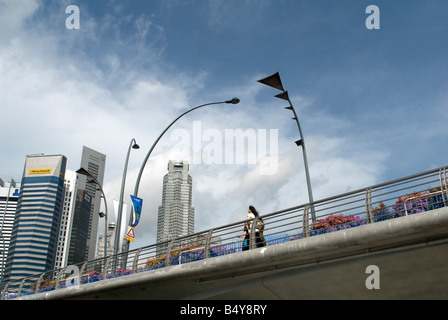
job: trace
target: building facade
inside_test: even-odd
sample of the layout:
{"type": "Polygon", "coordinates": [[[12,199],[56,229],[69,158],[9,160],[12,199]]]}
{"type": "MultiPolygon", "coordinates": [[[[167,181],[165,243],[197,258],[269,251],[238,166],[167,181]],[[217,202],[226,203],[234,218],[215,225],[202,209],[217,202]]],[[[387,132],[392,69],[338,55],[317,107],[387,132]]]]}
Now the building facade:
{"type": "Polygon", "coordinates": [[[4,274],[4,267],[9,249],[10,242],[14,219],[16,212],[20,188],[20,183],[17,183],[12,179],[9,183],[5,182],[0,178],[0,279],[2,279],[4,274]]]}
{"type": "Polygon", "coordinates": [[[54,269],[58,238],[64,198],[64,180],[67,158],[62,155],[30,155],[26,158],[19,197],[11,235],[11,240],[5,268],[5,280],[16,280],[31,275],[54,269]]]}
{"type": "MultiPolygon", "coordinates": [[[[92,255],[95,251],[98,229],[98,219],[100,207],[101,195],[97,190],[97,186],[93,183],[89,183],[89,179],[71,170],[67,170],[65,177],[65,194],[62,217],[60,226],[58,246],[55,264],[56,269],[80,263],[94,258],[92,255]]],[[[84,146],[83,149],[80,166],[90,172],[98,181],[102,185],[104,175],[105,163],[105,155],[94,150],[84,146]]]]}
{"type": "Polygon", "coordinates": [[[76,184],[77,177],[76,172],[70,170],[66,170],[65,178],[64,182],[65,188],[65,193],[60,226],[59,231],[59,235],[58,244],[55,262],[55,269],[58,269],[67,266],[68,252],[69,241],[71,233],[71,228],[73,216],[72,214],[76,199],[76,184]]]}
{"type": "MultiPolygon", "coordinates": [[[[84,261],[93,260],[95,257],[95,253],[97,241],[98,233],[99,214],[101,205],[101,192],[97,190],[96,184],[92,183],[88,183],[89,179],[82,175],[78,175],[77,188],[80,190],[86,191],[91,197],[91,205],[87,231],[87,240],[86,244],[87,244],[84,261]]],[[[81,167],[87,170],[98,181],[102,189],[103,184],[106,160],[106,155],[85,146],[83,148],[81,163],[81,167]]]]}
{"type": "MultiPolygon", "coordinates": [[[[106,255],[108,256],[114,254],[114,249],[111,243],[113,241],[113,237],[115,232],[116,226],[115,222],[110,222],[108,223],[107,234],[107,242],[108,242],[106,255]]],[[[96,259],[103,258],[104,256],[104,231],[103,233],[99,235],[98,239],[97,254],[95,258],[96,259]]]]}
{"type": "Polygon", "coordinates": [[[75,196],[75,204],[71,220],[70,231],[71,231],[66,253],[67,259],[65,265],[67,266],[81,263],[86,261],[86,253],[88,249],[88,232],[90,217],[92,198],[88,192],[77,188],[75,196]]]}
{"type": "Polygon", "coordinates": [[[189,174],[189,164],[185,161],[169,161],[168,166],[168,173],[164,176],[163,183],[162,205],[158,208],[157,241],[158,243],[166,241],[190,234],[194,233],[194,208],[192,205],[192,178],[189,174]]]}

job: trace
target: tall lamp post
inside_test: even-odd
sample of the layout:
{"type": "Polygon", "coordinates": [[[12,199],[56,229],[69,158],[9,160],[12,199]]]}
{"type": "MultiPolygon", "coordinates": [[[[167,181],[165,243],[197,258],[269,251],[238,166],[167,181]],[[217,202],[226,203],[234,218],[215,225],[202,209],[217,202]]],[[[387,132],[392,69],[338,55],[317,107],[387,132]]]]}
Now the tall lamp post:
{"type": "Polygon", "coordinates": [[[138,149],[140,148],[135,139],[133,138],[130,143],[128,150],[126,159],[123,173],[122,180],[120,195],[118,211],[117,216],[117,222],[114,240],[114,254],[117,254],[119,249],[120,236],[121,230],[121,225],[123,206],[123,200],[125,184],[127,168],[131,149],[138,149]]]}
{"type": "Polygon", "coordinates": [[[99,190],[101,193],[104,200],[105,210],[105,226],[104,245],[104,259],[107,255],[107,239],[108,219],[108,214],[107,203],[105,195],[103,190],[100,184],[96,178],[89,172],[85,169],[81,168],[76,171],[75,172],[79,174],[84,175],[91,179],[88,183],[94,183],[98,186],[99,190]]]}
{"type": "MultiPolygon", "coordinates": [[[[292,110],[294,117],[291,119],[295,120],[297,125],[300,136],[300,139],[295,142],[297,146],[302,147],[304,164],[307,184],[309,200],[310,204],[313,204],[313,199],[312,190],[309,172],[307,157],[306,152],[305,141],[298,118],[295,110],[289,98],[287,90],[286,92],[283,86],[278,72],[257,81],[263,84],[274,88],[283,92],[274,96],[289,102],[289,106],[284,108],[288,110],[292,110]]],[[[314,206],[311,205],[311,214],[314,223],[316,220],[315,215],[314,206]]]]}
{"type": "MultiPolygon", "coordinates": [[[[138,196],[139,187],[142,174],[145,167],[148,159],[156,145],[162,137],[175,122],[188,113],[197,109],[207,106],[211,105],[224,104],[237,104],[241,101],[235,97],[230,100],[209,103],[203,104],[188,110],[180,115],[169,124],[163,131],[155,141],[149,150],[144,160],[139,172],[136,182],[134,192],[134,196],[138,196]]],[[[129,220],[129,226],[133,226],[133,213],[131,207],[131,212],[129,220]]],[[[129,241],[126,241],[126,247],[125,251],[129,251],[129,241]]]]}

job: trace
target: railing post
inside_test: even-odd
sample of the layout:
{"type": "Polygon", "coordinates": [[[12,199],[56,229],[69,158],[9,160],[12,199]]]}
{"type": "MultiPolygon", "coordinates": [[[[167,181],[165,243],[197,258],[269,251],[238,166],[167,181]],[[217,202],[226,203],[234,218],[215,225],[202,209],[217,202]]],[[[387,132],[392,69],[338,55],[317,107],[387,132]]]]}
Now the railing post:
{"type": "Polygon", "coordinates": [[[372,217],[371,216],[371,211],[372,207],[371,202],[371,188],[367,188],[365,194],[365,203],[366,217],[367,223],[372,223],[373,221],[372,217]]]}
{"type": "Polygon", "coordinates": [[[309,229],[308,220],[310,204],[306,204],[304,208],[302,217],[303,227],[302,226],[303,233],[303,237],[309,237],[309,229]]]}
{"type": "Polygon", "coordinates": [[[447,206],[447,194],[446,194],[448,191],[447,185],[446,168],[441,168],[439,171],[439,175],[441,190],[442,200],[445,207],[447,206]]]}
{"type": "Polygon", "coordinates": [[[171,264],[171,252],[172,246],[175,240],[171,240],[168,245],[167,249],[165,262],[165,266],[170,266],[171,264]]]}
{"type": "Polygon", "coordinates": [[[108,272],[110,261],[110,257],[112,256],[107,256],[105,259],[103,274],[103,280],[109,279],[108,278],[108,272]]]}
{"type": "Polygon", "coordinates": [[[80,278],[82,278],[83,274],[85,271],[86,267],[88,263],[88,261],[87,261],[83,263],[80,269],[80,278]]]}
{"type": "Polygon", "coordinates": [[[63,270],[65,271],[67,267],[59,269],[59,272],[56,278],[55,289],[56,290],[60,288],[60,283],[61,277],[64,273],[63,270]]]}
{"type": "Polygon", "coordinates": [[[132,267],[132,272],[133,274],[137,272],[138,260],[140,253],[142,249],[143,248],[139,248],[137,251],[135,256],[134,259],[132,267]]]}
{"type": "Polygon", "coordinates": [[[211,238],[213,233],[213,229],[209,230],[207,235],[206,238],[206,242],[204,248],[204,259],[206,259],[210,257],[210,256],[211,238]]]}
{"type": "Polygon", "coordinates": [[[10,281],[8,282],[7,282],[3,289],[1,293],[1,300],[6,300],[6,293],[9,285],[11,281],[10,281]]]}
{"type": "MultiPolygon", "coordinates": [[[[36,282],[35,293],[38,293],[40,289],[41,282],[45,273],[42,273],[39,277],[37,281],[36,282]]],[[[19,289],[21,291],[23,284],[23,280],[22,282],[19,289]]]]}
{"type": "MultiPolygon", "coordinates": [[[[23,286],[25,281],[26,281],[27,278],[26,277],[21,281],[18,291],[18,297],[21,297],[22,293],[23,286]]],[[[43,274],[42,274],[37,285],[36,286],[37,291],[38,289],[39,284],[40,286],[40,281],[42,277],[43,274]]]]}
{"type": "Polygon", "coordinates": [[[257,223],[259,219],[260,218],[256,217],[252,219],[250,229],[250,244],[249,249],[253,249],[256,248],[256,231],[255,233],[257,223]]]}
{"type": "Polygon", "coordinates": [[[85,261],[82,265],[79,272],[79,285],[82,285],[83,283],[83,275],[86,269],[86,267],[88,263],[88,261],[85,261]]]}

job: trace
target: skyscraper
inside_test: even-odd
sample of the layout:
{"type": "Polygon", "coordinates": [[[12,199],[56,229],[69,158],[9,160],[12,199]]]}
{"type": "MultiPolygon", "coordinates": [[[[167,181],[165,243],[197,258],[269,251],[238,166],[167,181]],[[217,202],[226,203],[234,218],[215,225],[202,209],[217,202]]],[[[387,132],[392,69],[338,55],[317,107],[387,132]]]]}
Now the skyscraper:
{"type": "MultiPolygon", "coordinates": [[[[101,193],[97,189],[96,184],[87,182],[89,181],[84,175],[78,175],[78,189],[86,191],[91,197],[91,207],[87,231],[87,245],[85,255],[85,261],[94,259],[97,240],[99,216],[101,201],[101,193]]],[[[87,170],[91,174],[93,175],[103,188],[104,173],[106,160],[106,155],[85,146],[83,148],[81,163],[81,167],[87,170]]]]}
{"type": "Polygon", "coordinates": [[[64,182],[65,186],[65,192],[64,201],[60,226],[59,231],[59,235],[58,244],[55,263],[55,270],[69,265],[71,264],[67,264],[68,254],[68,248],[70,244],[70,238],[71,234],[73,217],[73,213],[76,202],[77,178],[77,173],[71,170],[66,170],[65,178],[64,182]]]}
{"type": "Polygon", "coordinates": [[[0,177],[0,279],[3,277],[4,267],[10,243],[12,229],[13,225],[14,217],[15,217],[20,188],[20,184],[15,182],[13,179],[9,183],[5,183],[0,177]]]}
{"type": "MultiPolygon", "coordinates": [[[[108,225],[107,231],[107,235],[108,245],[106,255],[110,255],[114,254],[114,248],[110,244],[114,234],[116,225],[115,222],[109,222],[108,225]]],[[[96,259],[103,258],[104,256],[104,231],[103,233],[99,235],[98,239],[97,254],[95,258],[96,259]]]]}
{"type": "Polygon", "coordinates": [[[192,177],[188,174],[189,168],[189,164],[185,161],[169,161],[168,166],[168,173],[164,176],[163,183],[162,205],[158,208],[157,242],[161,242],[177,238],[186,235],[194,233],[194,208],[192,205],[192,177]]]}
{"type": "Polygon", "coordinates": [[[54,265],[64,196],[64,178],[66,167],[66,157],[62,155],[29,155],[26,159],[16,213],[14,220],[9,251],[6,262],[5,273],[5,280],[14,280],[38,273],[53,269],[54,265]]]}
{"type": "MultiPolygon", "coordinates": [[[[94,259],[93,255],[95,250],[98,228],[98,221],[100,206],[100,193],[97,194],[97,184],[87,183],[91,180],[82,175],[78,175],[75,171],[67,170],[65,177],[65,194],[63,210],[59,235],[58,248],[56,258],[55,269],[94,259]],[[93,205],[97,203],[96,209],[93,205]]],[[[94,176],[99,178],[98,182],[102,183],[104,174],[105,162],[105,155],[84,146],[80,166],[90,172],[94,176]]]]}

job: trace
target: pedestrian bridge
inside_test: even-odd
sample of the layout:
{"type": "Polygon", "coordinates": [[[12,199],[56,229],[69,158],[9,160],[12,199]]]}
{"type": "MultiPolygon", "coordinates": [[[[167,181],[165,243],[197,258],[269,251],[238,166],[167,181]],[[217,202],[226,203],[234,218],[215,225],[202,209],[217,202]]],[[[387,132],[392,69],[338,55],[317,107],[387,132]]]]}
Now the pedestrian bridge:
{"type": "Polygon", "coordinates": [[[251,250],[242,251],[242,241],[237,236],[242,233],[243,221],[174,240],[170,242],[148,246],[100,260],[90,261],[74,267],[57,270],[7,283],[2,289],[2,299],[239,299],[448,299],[448,212],[446,167],[426,172],[262,216],[266,246],[255,249],[255,232],[251,233],[251,250]],[[68,270],[78,270],[73,275],[68,270]]]}

